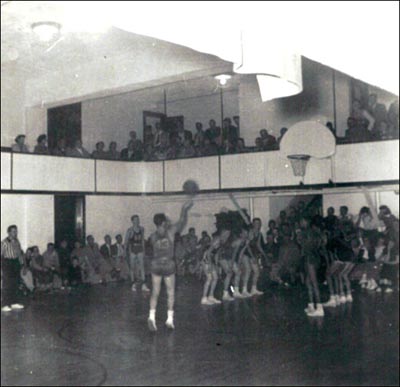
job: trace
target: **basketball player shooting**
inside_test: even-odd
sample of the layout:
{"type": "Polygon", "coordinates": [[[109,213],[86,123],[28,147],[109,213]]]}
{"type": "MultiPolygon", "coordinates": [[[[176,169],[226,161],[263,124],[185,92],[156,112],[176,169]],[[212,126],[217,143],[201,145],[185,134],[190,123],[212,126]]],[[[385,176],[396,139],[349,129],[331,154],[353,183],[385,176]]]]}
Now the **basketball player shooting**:
{"type": "Polygon", "coordinates": [[[180,233],[185,227],[187,223],[188,213],[193,205],[193,197],[198,191],[198,184],[192,181],[186,181],[183,187],[184,192],[190,195],[190,199],[185,202],[182,207],[180,217],[176,224],[170,225],[169,221],[164,213],[155,214],[153,220],[156,226],[156,231],[149,237],[153,247],[153,258],[151,263],[152,291],[150,301],[150,309],[148,321],[148,326],[151,332],[157,331],[156,318],[156,310],[162,281],[164,280],[167,292],[168,315],[166,323],[167,328],[174,329],[175,276],[176,272],[176,265],[174,259],[174,238],[176,233],[180,233]]]}

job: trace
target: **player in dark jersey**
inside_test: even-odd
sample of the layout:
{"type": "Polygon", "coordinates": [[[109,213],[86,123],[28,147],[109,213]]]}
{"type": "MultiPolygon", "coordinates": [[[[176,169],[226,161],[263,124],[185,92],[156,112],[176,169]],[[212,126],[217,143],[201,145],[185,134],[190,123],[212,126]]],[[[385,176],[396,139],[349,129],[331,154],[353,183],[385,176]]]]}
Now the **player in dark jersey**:
{"type": "Polygon", "coordinates": [[[239,237],[233,241],[232,245],[233,249],[233,267],[232,265],[234,276],[234,290],[233,294],[234,298],[245,298],[251,296],[247,291],[247,286],[250,273],[250,267],[248,255],[245,254],[248,248],[248,230],[242,227],[239,237]],[[241,293],[240,291],[240,282],[241,278],[243,281],[243,288],[241,293]]]}
{"type": "Polygon", "coordinates": [[[140,224],[140,219],[138,215],[131,216],[132,226],[126,231],[124,247],[125,245],[125,252],[127,261],[129,264],[131,280],[132,280],[132,291],[136,291],[136,281],[140,281],[142,287],[142,291],[148,292],[149,290],[145,283],[144,254],[144,245],[145,241],[144,232],[144,228],[140,224]]]}
{"type": "Polygon", "coordinates": [[[202,260],[202,268],[204,273],[206,277],[206,281],[203,288],[203,295],[201,301],[201,305],[209,305],[220,304],[221,302],[214,297],[214,293],[218,280],[218,255],[220,244],[220,237],[216,235],[213,239],[210,245],[204,253],[202,260]]]}
{"type": "Polygon", "coordinates": [[[220,247],[218,253],[219,261],[219,266],[225,274],[223,296],[223,301],[233,301],[234,299],[229,293],[229,288],[233,273],[233,252],[231,236],[231,231],[225,229],[221,230],[219,238],[220,238],[220,247]]]}
{"type": "Polygon", "coordinates": [[[162,281],[164,280],[166,286],[168,299],[168,317],[165,325],[170,329],[174,329],[174,311],[175,289],[175,277],[176,267],[174,259],[174,237],[177,232],[180,233],[186,225],[188,212],[193,205],[193,200],[188,200],[182,207],[179,221],[175,224],[171,225],[165,214],[161,213],[154,215],[154,222],[157,228],[150,238],[153,248],[153,258],[151,263],[152,285],[152,291],[150,301],[150,309],[148,321],[148,326],[151,331],[156,331],[156,309],[162,281]]]}

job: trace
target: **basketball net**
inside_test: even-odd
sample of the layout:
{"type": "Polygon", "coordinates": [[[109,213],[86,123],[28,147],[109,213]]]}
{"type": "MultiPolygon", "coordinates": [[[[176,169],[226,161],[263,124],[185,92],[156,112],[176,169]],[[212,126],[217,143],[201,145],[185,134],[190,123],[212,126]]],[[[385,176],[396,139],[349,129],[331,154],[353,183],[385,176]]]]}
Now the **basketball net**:
{"type": "Polygon", "coordinates": [[[309,161],[310,157],[309,155],[299,154],[301,155],[291,155],[287,156],[291,164],[294,176],[298,176],[302,177],[302,182],[304,179],[304,177],[306,173],[306,169],[308,161],[309,161]]]}

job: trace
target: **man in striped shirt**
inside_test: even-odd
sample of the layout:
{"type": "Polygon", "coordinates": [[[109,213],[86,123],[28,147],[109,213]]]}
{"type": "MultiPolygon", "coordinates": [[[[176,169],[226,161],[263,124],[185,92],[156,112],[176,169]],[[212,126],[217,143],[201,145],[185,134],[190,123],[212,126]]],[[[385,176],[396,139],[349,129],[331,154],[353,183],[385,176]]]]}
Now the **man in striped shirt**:
{"type": "Polygon", "coordinates": [[[12,310],[24,309],[23,305],[17,303],[17,296],[20,274],[21,264],[23,260],[23,254],[20,243],[18,239],[18,230],[16,225],[12,225],[7,228],[8,237],[1,242],[1,267],[3,279],[2,300],[2,312],[9,312],[12,310]]]}

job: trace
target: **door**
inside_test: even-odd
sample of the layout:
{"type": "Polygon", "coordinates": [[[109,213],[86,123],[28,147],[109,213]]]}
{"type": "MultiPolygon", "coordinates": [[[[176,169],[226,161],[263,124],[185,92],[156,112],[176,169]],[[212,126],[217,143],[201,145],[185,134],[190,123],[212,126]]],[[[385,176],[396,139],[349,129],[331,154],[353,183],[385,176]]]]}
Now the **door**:
{"type": "Polygon", "coordinates": [[[81,103],[77,103],[48,109],[47,114],[47,120],[48,144],[50,149],[54,148],[60,138],[65,138],[67,147],[72,147],[76,140],[81,140],[81,103]]]}
{"type": "Polygon", "coordinates": [[[57,247],[63,239],[67,240],[69,245],[72,246],[75,241],[84,241],[85,237],[85,195],[55,195],[54,199],[55,207],[55,240],[57,247]]]}

